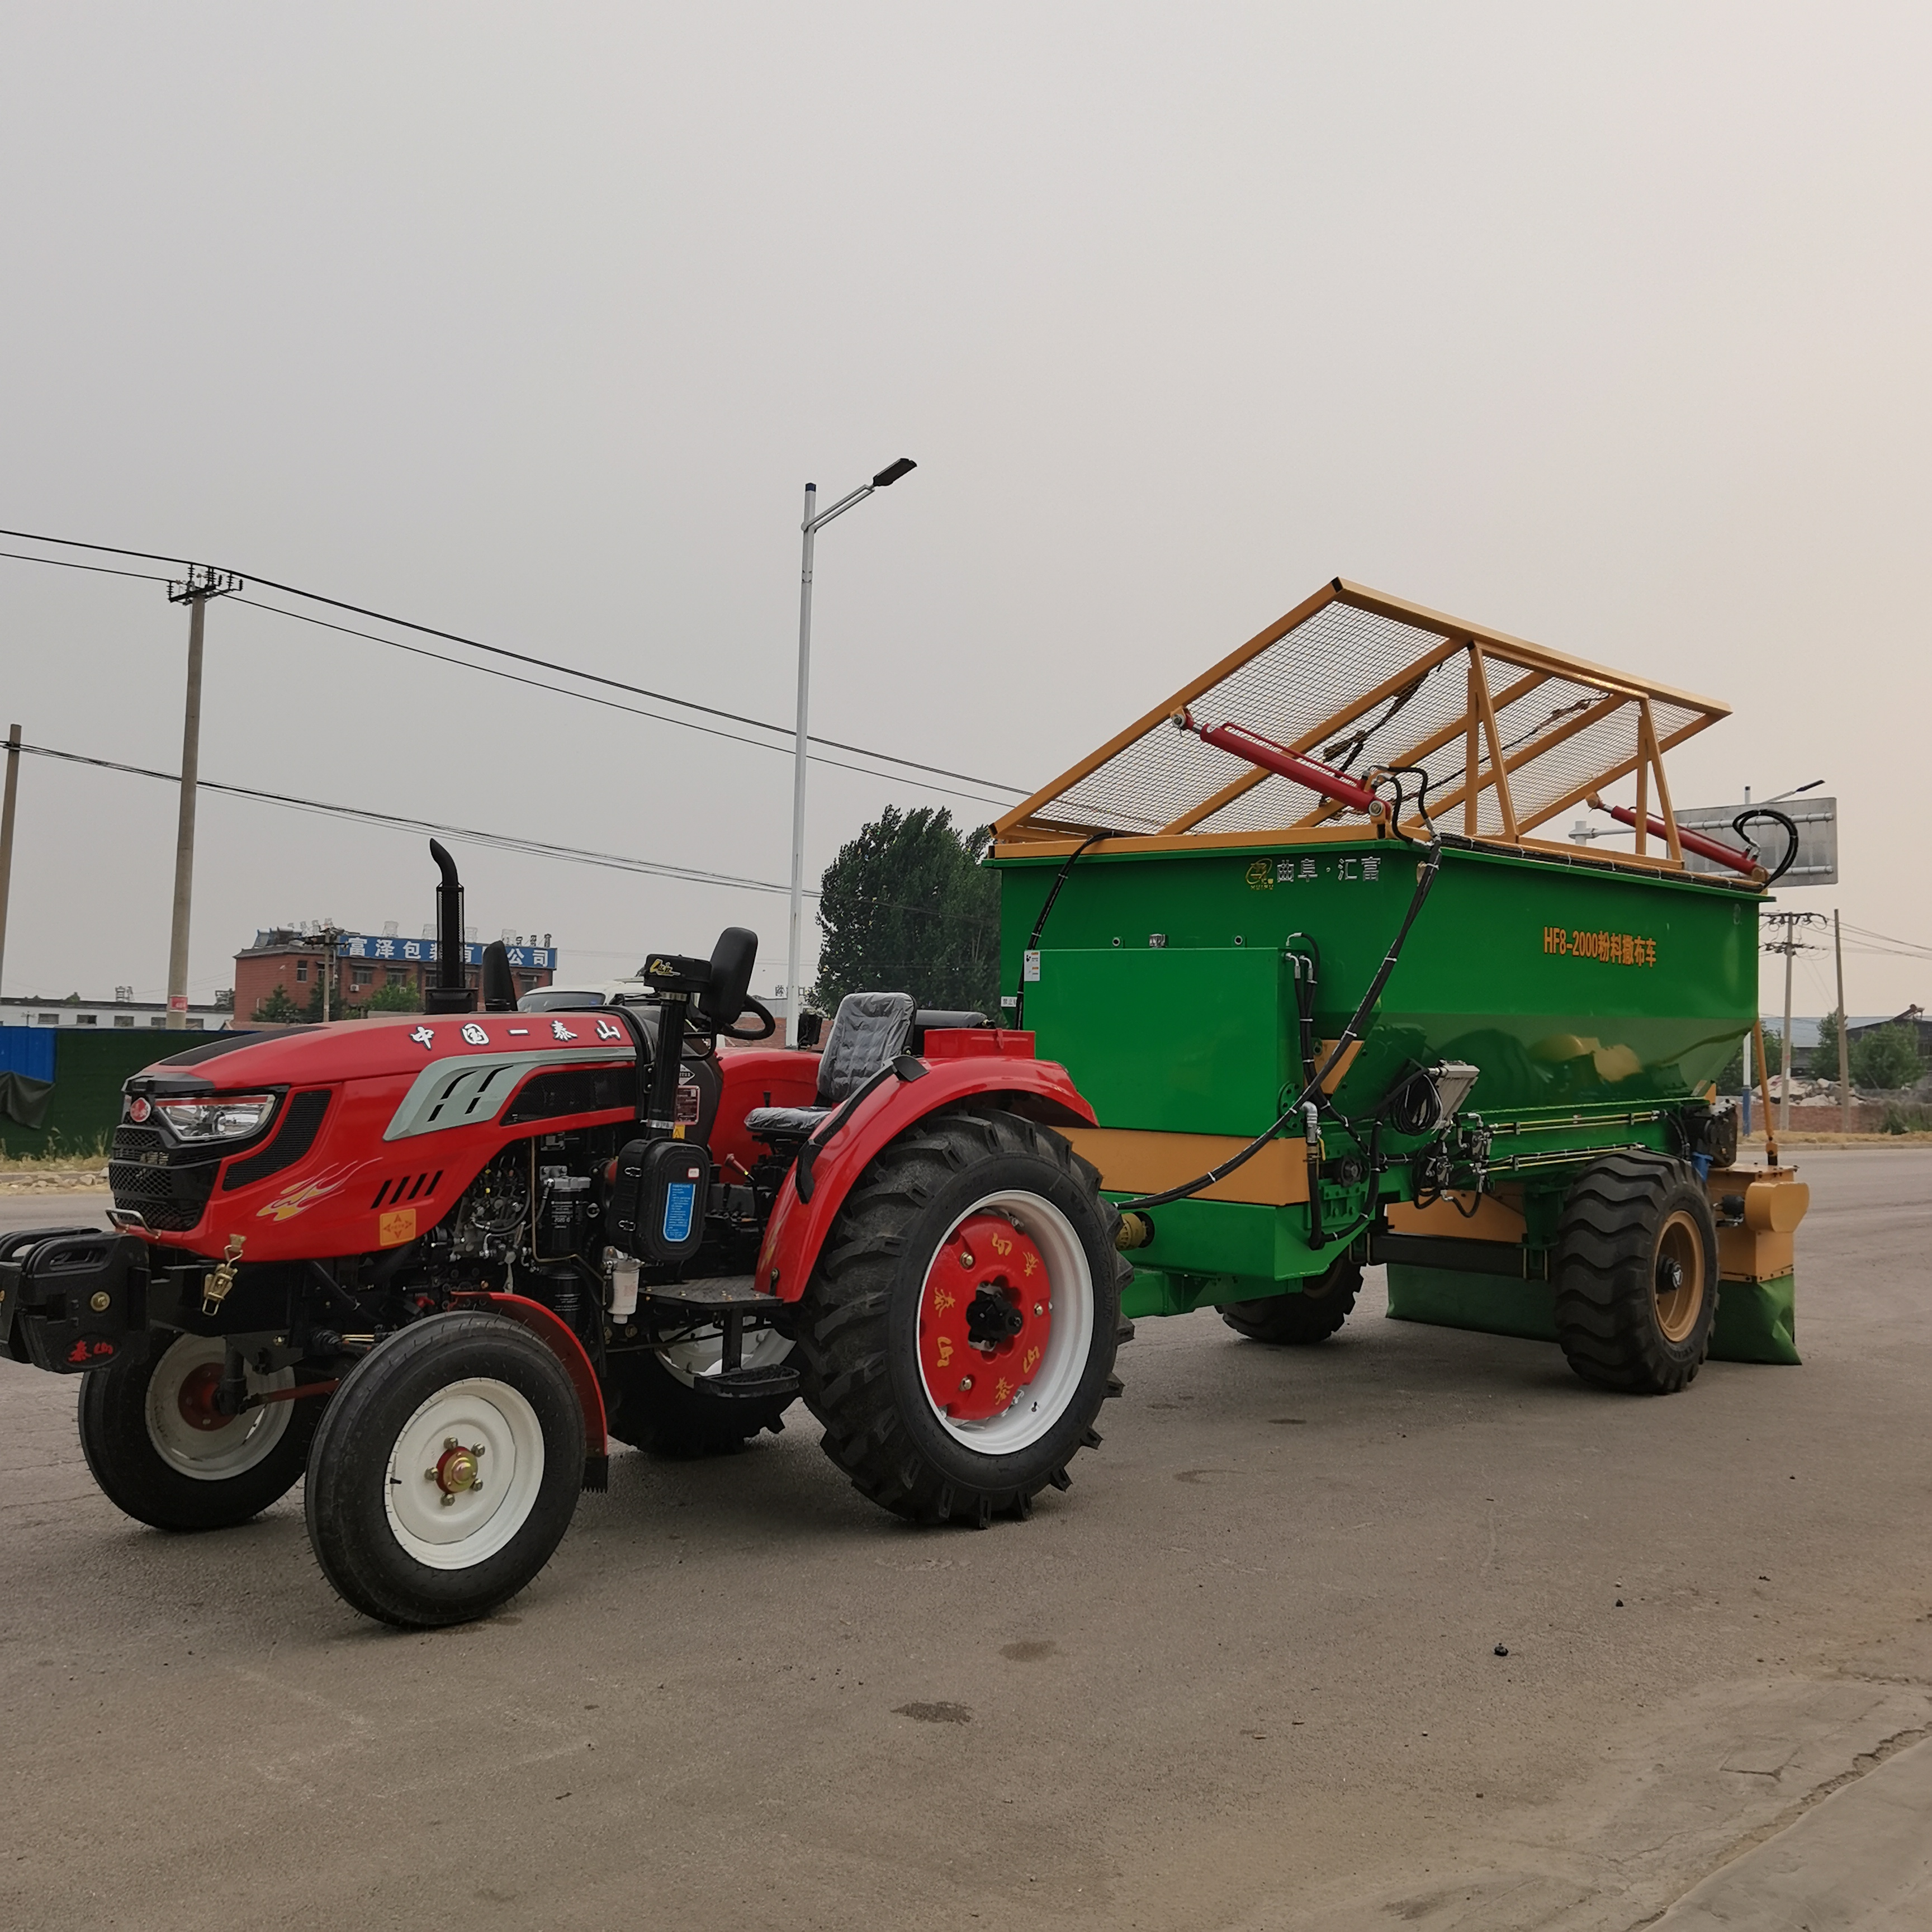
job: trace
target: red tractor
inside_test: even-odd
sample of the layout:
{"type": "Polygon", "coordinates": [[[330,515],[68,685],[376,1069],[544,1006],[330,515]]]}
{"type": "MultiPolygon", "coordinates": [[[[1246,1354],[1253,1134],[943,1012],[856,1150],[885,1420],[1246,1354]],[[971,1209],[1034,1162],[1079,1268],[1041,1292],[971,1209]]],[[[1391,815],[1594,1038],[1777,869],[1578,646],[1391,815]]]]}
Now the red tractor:
{"type": "Polygon", "coordinates": [[[1057,1128],[1094,1122],[1063,1068],[1034,1059],[1031,1036],[884,992],[846,998],[818,1054],[735,1044],[772,1036],[772,1017],[748,992],[756,936],[729,928],[707,959],[652,955],[648,1004],[518,1005],[503,950],[486,949],[478,992],[463,983],[461,890],[448,854],[431,844],[440,868],[438,974],[424,1015],[217,1036],[130,1078],[110,1162],[114,1232],[44,1228],[0,1238],[0,1337],[15,1358],[80,1376],[80,1435],[100,1487],[130,1516],[166,1530],[214,1529],[250,1519],[304,1477],[307,1526],[324,1574],[358,1610],[405,1627],[445,1624],[484,1615],[530,1582],[558,1546],[583,1490],[606,1486],[610,1438],[672,1453],[706,1453],[777,1428],[794,1395],[820,1420],[826,1454],[884,1508],[922,1523],[1024,1515],[1094,1432],[1121,1339],[1118,1215],[1057,1128]]]}

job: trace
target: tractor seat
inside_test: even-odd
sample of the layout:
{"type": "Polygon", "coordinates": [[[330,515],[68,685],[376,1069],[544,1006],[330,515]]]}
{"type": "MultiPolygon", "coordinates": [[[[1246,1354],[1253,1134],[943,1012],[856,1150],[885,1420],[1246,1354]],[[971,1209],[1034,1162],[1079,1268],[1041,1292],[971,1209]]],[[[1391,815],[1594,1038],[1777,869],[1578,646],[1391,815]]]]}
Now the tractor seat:
{"type": "Polygon", "coordinates": [[[820,1054],[814,1106],[755,1108],[746,1114],[746,1130],[755,1137],[768,1141],[801,1140],[904,1050],[913,1025],[916,1005],[911,995],[898,992],[861,992],[847,995],[841,1002],[820,1054]]]}

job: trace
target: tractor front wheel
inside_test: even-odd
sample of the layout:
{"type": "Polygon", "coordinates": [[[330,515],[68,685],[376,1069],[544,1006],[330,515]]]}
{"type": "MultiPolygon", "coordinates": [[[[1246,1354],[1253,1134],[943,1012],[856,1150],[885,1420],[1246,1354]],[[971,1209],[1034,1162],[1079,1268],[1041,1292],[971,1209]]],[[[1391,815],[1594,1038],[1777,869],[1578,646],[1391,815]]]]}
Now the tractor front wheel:
{"type": "Polygon", "coordinates": [[[1658,1156],[1618,1154],[1595,1162],[1579,1178],[1563,1208],[1555,1258],[1555,1312],[1558,1340],[1574,1372],[1599,1388],[1658,1395],[1679,1390],[1694,1378],[1708,1352],[1718,1297],[1717,1234],[1710,1203],[1690,1168],[1658,1156]]]}
{"type": "MultiPolygon", "coordinates": [[[[231,1527],[248,1520],[283,1496],[300,1478],[322,1403],[316,1399],[265,1401],[236,1415],[224,1414],[216,1403],[225,1367],[226,1345],[219,1336],[156,1334],[149,1355],[90,1370],[82,1378],[78,1419],[81,1446],[91,1472],[107,1498],[135,1520],[166,1531],[197,1531],[231,1527]]],[[[294,1385],[296,1374],[287,1369],[264,1376],[250,1367],[246,1372],[249,1394],[259,1398],[294,1385]]]]}
{"type": "Polygon", "coordinates": [[[496,1316],[462,1312],[430,1316],[378,1345],[344,1380],[326,1412],[310,1450],[305,1498],[310,1538],[325,1576],[352,1607],[392,1625],[427,1628],[475,1619],[500,1606],[531,1582],[550,1558],[572,1518],[583,1480],[586,1432],[578,1395],[562,1363],[539,1338],[496,1316]]]}
{"type": "Polygon", "coordinates": [[[1298,1292],[1220,1305],[1219,1311],[1227,1325],[1246,1338],[1274,1345],[1306,1346],[1324,1341],[1339,1330],[1352,1312],[1364,1279],[1361,1268],[1344,1255],[1319,1276],[1310,1277],[1298,1292]]]}
{"type": "Polygon", "coordinates": [[[1024,1516],[1043,1486],[1067,1486],[1066,1466],[1080,1449],[1100,1442],[1093,1425],[1104,1400],[1120,1387],[1112,1372],[1117,1346],[1132,1332],[1119,1315],[1120,1288],[1132,1274],[1114,1244],[1118,1214],[1099,1192],[1099,1174],[1059,1136],[1021,1116],[991,1110],[938,1114],[921,1122],[882,1150],[855,1184],[827,1239],[802,1303],[798,1353],[805,1400],[825,1428],[822,1446],[862,1492],[892,1512],[918,1522],[960,1520],[983,1527],[997,1512],[1024,1516]]]}

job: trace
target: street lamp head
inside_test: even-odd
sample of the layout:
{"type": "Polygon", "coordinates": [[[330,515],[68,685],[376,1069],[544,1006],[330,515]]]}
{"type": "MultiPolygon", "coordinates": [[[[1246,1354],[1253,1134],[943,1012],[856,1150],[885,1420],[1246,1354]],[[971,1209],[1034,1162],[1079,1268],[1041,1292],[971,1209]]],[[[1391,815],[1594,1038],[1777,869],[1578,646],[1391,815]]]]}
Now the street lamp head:
{"type": "Polygon", "coordinates": [[[874,488],[887,488],[917,466],[912,459],[902,457],[874,475],[872,480],[874,488]]]}

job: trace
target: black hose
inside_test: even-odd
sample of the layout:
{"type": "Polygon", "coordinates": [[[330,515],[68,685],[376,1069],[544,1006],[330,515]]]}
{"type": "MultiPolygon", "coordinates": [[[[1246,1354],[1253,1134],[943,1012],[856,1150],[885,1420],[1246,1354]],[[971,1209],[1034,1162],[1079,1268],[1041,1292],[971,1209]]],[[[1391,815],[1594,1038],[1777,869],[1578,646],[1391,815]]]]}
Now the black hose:
{"type": "Polygon", "coordinates": [[[1430,844],[1426,857],[1418,867],[1418,883],[1406,915],[1379,968],[1324,1065],[1270,1126],[1230,1159],[1191,1181],[1161,1192],[1115,1203],[1122,1212],[1152,1208],[1194,1195],[1233,1172],[1259,1152],[1310,1100],[1316,1098],[1324,1082],[1347,1053],[1394,970],[1407,937],[1435,881],[1444,847],[1439,834],[1430,844]]]}
{"type": "Polygon", "coordinates": [[[1093,844],[1113,834],[1105,829],[1093,832],[1078,846],[1062,865],[1051,886],[1022,953],[1021,976],[1016,991],[1014,1028],[1017,1031],[1023,1026],[1026,954],[1035,950],[1049,915],[1075,862],[1093,844]]]}
{"type": "Polygon", "coordinates": [[[1733,830],[1750,850],[1755,851],[1755,843],[1744,829],[1748,824],[1760,819],[1774,821],[1783,828],[1788,837],[1785,854],[1777,868],[1767,874],[1766,885],[1774,884],[1790,867],[1797,856],[1801,837],[1796,823],[1786,814],[1768,807],[1753,807],[1738,814],[1731,823],[1733,830]]]}

